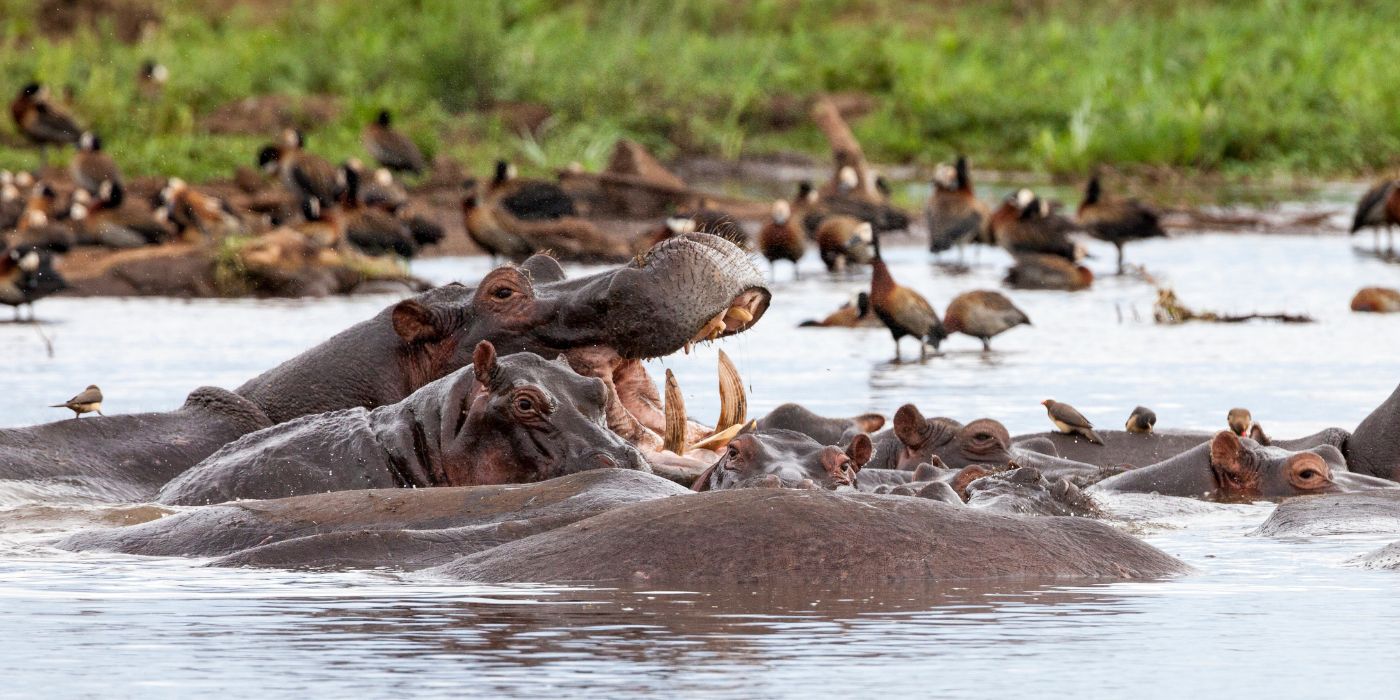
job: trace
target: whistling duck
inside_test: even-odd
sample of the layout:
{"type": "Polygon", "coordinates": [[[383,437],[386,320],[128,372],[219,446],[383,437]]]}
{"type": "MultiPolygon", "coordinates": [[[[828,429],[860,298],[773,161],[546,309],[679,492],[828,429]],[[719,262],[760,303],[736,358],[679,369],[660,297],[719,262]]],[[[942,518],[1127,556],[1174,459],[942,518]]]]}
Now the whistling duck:
{"type": "Polygon", "coordinates": [[[1393,313],[1400,312],[1400,290],[1380,287],[1367,287],[1359,291],[1354,297],[1350,305],[1351,310],[1358,312],[1393,313]]]}
{"type": "Polygon", "coordinates": [[[943,318],[944,328],[948,334],[961,333],[980,339],[986,351],[991,351],[989,339],[1019,325],[1031,325],[1030,319],[1005,296],[996,291],[978,290],[963,293],[954,298],[950,303],[943,318]]]}
{"type": "Polygon", "coordinates": [[[82,132],[79,140],[78,151],[70,163],[70,173],[77,185],[90,194],[97,195],[102,182],[110,182],[119,185],[123,182],[121,173],[114,160],[102,148],[102,142],[99,136],[92,131],[82,132]]]}
{"type": "Polygon", "coordinates": [[[947,333],[938,315],[925,298],[910,288],[899,285],[895,282],[880,252],[879,236],[875,234],[872,238],[873,251],[870,301],[873,311],[890,331],[896,346],[895,362],[901,361],[899,340],[906,335],[914,337],[920,342],[920,360],[927,359],[927,345],[932,344],[936,352],[947,333]]]}
{"type": "Polygon", "coordinates": [[[416,253],[417,247],[407,224],[386,211],[377,208],[364,206],[359,199],[359,174],[355,169],[342,166],[342,175],[346,184],[342,199],[342,210],[345,238],[352,246],[371,256],[386,255],[392,253],[409,259],[416,253]]]}
{"type": "Polygon", "coordinates": [[[816,232],[816,239],[821,259],[830,272],[846,272],[849,264],[865,264],[871,262],[873,241],[875,234],[871,224],[854,218],[842,215],[830,215],[823,219],[816,232]]]}
{"type": "Polygon", "coordinates": [[[338,200],[343,186],[336,168],[323,158],[305,151],[305,137],[299,130],[289,129],[283,132],[281,144],[263,146],[258,155],[258,164],[266,173],[279,175],[284,185],[299,201],[308,197],[315,197],[323,208],[328,208],[338,200]]]}
{"type": "Polygon", "coordinates": [[[304,221],[290,227],[319,249],[337,248],[345,238],[345,221],[339,206],[322,207],[318,198],[310,196],[301,199],[301,208],[304,221]]]}
{"type": "Polygon", "coordinates": [[[57,196],[52,187],[46,182],[39,182],[33,188],[16,225],[15,229],[8,238],[11,245],[26,248],[36,248],[55,253],[65,253],[77,244],[76,236],[67,221],[59,221],[55,208],[57,196]]]}
{"type": "Polygon", "coordinates": [[[142,62],[138,72],[137,80],[140,93],[148,99],[153,99],[159,96],[169,78],[169,71],[165,66],[152,59],[147,59],[142,62]]]}
{"type": "Polygon", "coordinates": [[[342,166],[352,168],[360,175],[358,200],[366,206],[377,207],[393,213],[399,212],[410,200],[405,188],[395,180],[392,172],[387,168],[378,168],[369,173],[358,160],[351,158],[342,166]]]}
{"type": "Polygon", "coordinates": [[[99,245],[112,248],[133,248],[148,245],[157,245],[169,239],[171,232],[164,222],[151,214],[123,206],[124,200],[124,190],[119,183],[105,181],[99,186],[97,198],[93,199],[84,191],[77,192],[70,208],[70,216],[77,229],[80,242],[89,245],[99,245]]]}
{"type": "Polygon", "coordinates": [[[0,232],[16,227],[25,208],[25,195],[15,183],[11,171],[0,171],[0,232]]]}
{"type": "Polygon", "coordinates": [[[490,256],[493,266],[499,257],[509,260],[522,260],[534,252],[533,247],[519,235],[508,231],[502,226],[493,207],[482,202],[475,181],[467,181],[466,186],[467,191],[462,203],[466,231],[473,242],[490,256]]]}
{"type": "Polygon", "coordinates": [[[1042,254],[1058,256],[1076,263],[1082,256],[1082,250],[1069,237],[1068,233],[1074,229],[1074,223],[1055,212],[1049,204],[1027,189],[1021,189],[1007,196],[1000,207],[990,217],[989,226],[997,244],[1013,254],[1042,254]]]}
{"type": "Polygon", "coordinates": [[[870,327],[883,325],[881,321],[871,310],[869,293],[865,291],[860,291],[850,300],[822,320],[810,320],[800,323],[798,327],[870,327]]]}
{"type": "Polygon", "coordinates": [[[170,178],[157,197],[160,207],[157,212],[157,220],[163,216],[173,224],[180,235],[187,236],[192,231],[196,231],[207,239],[240,233],[243,229],[243,222],[234,210],[224,201],[216,197],[197,191],[178,178],[170,178]]]}
{"type": "Polygon", "coordinates": [[[1141,434],[1148,434],[1153,432],[1157,418],[1155,414],[1151,409],[1141,406],[1137,406],[1130,415],[1125,424],[1125,430],[1130,433],[1141,434]]]}
{"type": "Polygon", "coordinates": [[[800,279],[798,264],[805,251],[806,245],[805,235],[793,219],[790,204],[784,200],[777,200],[773,203],[771,218],[758,232],[759,250],[770,263],[770,270],[775,278],[775,265],[777,260],[788,260],[794,265],[794,279],[800,279]]]}
{"type": "Polygon", "coordinates": [[[70,116],[49,102],[47,89],[36,83],[30,83],[24,86],[10,105],[11,115],[20,132],[29,140],[41,148],[41,167],[47,167],[47,149],[50,144],[63,145],[77,143],[82,131],[70,116]]]}
{"type": "Polygon", "coordinates": [[[515,218],[528,221],[578,216],[573,200],[558,184],[541,180],[522,179],[517,177],[515,167],[506,160],[497,160],[495,171],[486,191],[486,199],[497,203],[515,218]]]}
{"type": "Polygon", "coordinates": [[[1092,285],[1094,277],[1088,268],[1056,255],[1036,254],[1017,254],[1015,258],[1015,263],[1008,271],[1004,281],[1010,287],[1020,289],[1077,291],[1087,289],[1092,285]]]}
{"type": "Polygon", "coordinates": [[[34,320],[33,304],[38,300],[62,290],[68,286],[62,277],[53,267],[53,255],[49,251],[33,248],[15,247],[0,255],[0,303],[14,307],[14,320],[21,320],[20,308],[27,304],[30,309],[29,320],[34,320]]]}
{"type": "Polygon", "coordinates": [[[1128,242],[1166,235],[1159,223],[1158,215],[1148,207],[1135,200],[1108,200],[1103,197],[1099,176],[1093,175],[1086,186],[1085,194],[1077,212],[1077,219],[1092,237],[1114,244],[1117,251],[1117,270],[1119,275],[1124,274],[1123,248],[1128,242]]]}
{"type": "Polygon", "coordinates": [[[925,207],[925,219],[929,232],[929,251],[938,254],[957,246],[959,253],[959,261],[963,259],[965,244],[979,236],[986,225],[989,214],[986,205],[976,198],[970,180],[966,157],[959,155],[953,167],[941,163],[936,170],[933,180],[933,191],[925,207]]]}
{"type": "Polygon", "coordinates": [[[1352,236],[1364,228],[1373,228],[1375,249],[1379,249],[1380,230],[1384,228],[1387,238],[1387,249],[1393,248],[1392,227],[1400,221],[1400,207],[1392,207],[1391,201],[1400,189],[1400,180],[1387,180],[1378,183],[1362,195],[1357,205],[1350,231],[1352,236]]]}
{"type": "Polygon", "coordinates": [[[397,172],[410,172],[416,175],[422,173],[426,166],[424,156],[415,143],[403,134],[392,128],[392,119],[389,110],[380,110],[375,120],[366,127],[362,134],[362,142],[365,149],[384,167],[397,172]]]}

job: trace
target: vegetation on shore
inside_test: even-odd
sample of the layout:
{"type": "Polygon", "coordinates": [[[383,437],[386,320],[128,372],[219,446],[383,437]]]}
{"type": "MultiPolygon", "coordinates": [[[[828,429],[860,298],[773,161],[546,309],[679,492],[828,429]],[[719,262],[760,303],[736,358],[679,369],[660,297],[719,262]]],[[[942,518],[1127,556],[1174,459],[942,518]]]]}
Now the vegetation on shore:
{"type": "MultiPolygon", "coordinates": [[[[1230,177],[1261,175],[1351,176],[1387,169],[1400,151],[1400,39],[1379,29],[1400,24],[1400,4],[1380,1],[1304,0],[1007,0],[907,3],[896,0],[613,1],[601,0],[421,0],[406,2],[188,0],[151,4],[161,19],[135,43],[122,43],[110,16],[70,34],[46,34],[38,15],[46,3],[0,0],[0,90],[7,99],[32,78],[71,92],[74,112],[103,135],[109,149],[130,173],[176,174],[193,179],[228,176],[234,166],[248,164],[270,133],[208,133],[206,118],[222,105],[254,95],[336,96],[336,110],[310,125],[311,149],[335,158],[360,155],[359,131],[382,106],[393,109],[401,126],[430,153],[450,155],[479,170],[502,154],[536,170],[578,162],[597,168],[618,136],[633,137],[663,156],[703,154],[729,158],[795,151],[825,157],[826,143],[806,118],[802,100],[826,91],[868,95],[871,110],[852,124],[872,160],[927,165],[965,151],[982,167],[1078,174],[1098,164],[1211,171],[1230,177]],[[169,66],[171,79],[159,99],[142,99],[133,78],[148,56],[169,66]],[[515,132],[502,104],[543,104],[551,114],[533,134],[515,132]]],[[[38,162],[6,123],[0,130],[0,167],[31,167],[38,162]]],[[[107,7],[136,7],[144,0],[107,0],[107,7]]]]}

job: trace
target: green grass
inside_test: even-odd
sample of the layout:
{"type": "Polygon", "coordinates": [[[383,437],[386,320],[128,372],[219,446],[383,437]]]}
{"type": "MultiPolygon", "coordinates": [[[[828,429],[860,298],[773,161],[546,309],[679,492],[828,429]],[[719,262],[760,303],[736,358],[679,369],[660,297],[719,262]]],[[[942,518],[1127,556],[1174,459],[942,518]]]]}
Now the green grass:
{"type": "MultiPolygon", "coordinates": [[[[200,132],[200,117],[229,100],[268,93],[337,95],[344,103],[339,117],[311,131],[311,149],[332,157],[364,156],[357,140],[360,127],[382,106],[392,107],[402,127],[431,152],[451,155],[478,169],[503,154],[538,170],[578,161],[597,168],[618,136],[634,137],[665,157],[688,153],[734,157],[790,150],[825,156],[825,143],[808,123],[782,130],[767,126],[770,99],[835,91],[861,91],[876,97],[877,109],[853,125],[873,160],[927,165],[966,151],[978,166],[1077,174],[1100,163],[1207,171],[1233,176],[1337,176],[1382,170],[1397,164],[1400,137],[1400,37],[1400,3],[1329,0],[1149,0],[1010,0],[910,3],[893,0],[794,0],[634,2],[594,0],[358,2],[256,2],[215,14],[210,0],[162,3],[165,21],[144,43],[123,46],[101,30],[56,40],[39,36],[30,1],[0,0],[0,93],[9,96],[31,77],[75,90],[74,111],[97,130],[129,173],[179,174],[192,179],[226,176],[234,165],[249,163],[262,136],[213,136],[200,132]],[[489,109],[502,101],[544,102],[555,113],[538,138],[512,133],[489,109]],[[150,55],[171,67],[172,81],[159,102],[141,101],[131,80],[141,59],[150,55]]],[[[27,167],[38,161],[31,151],[0,147],[0,167],[27,167]]]]}

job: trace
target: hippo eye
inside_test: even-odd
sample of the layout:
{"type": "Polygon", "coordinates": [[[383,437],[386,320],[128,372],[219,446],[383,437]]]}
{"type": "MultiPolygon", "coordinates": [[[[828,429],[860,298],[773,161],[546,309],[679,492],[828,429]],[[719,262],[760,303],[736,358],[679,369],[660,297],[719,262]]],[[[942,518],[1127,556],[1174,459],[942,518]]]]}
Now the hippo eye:
{"type": "Polygon", "coordinates": [[[529,397],[522,397],[517,399],[515,405],[516,409],[523,413],[533,412],[534,408],[534,403],[529,397]]]}
{"type": "Polygon", "coordinates": [[[493,296],[498,299],[507,299],[511,297],[514,291],[507,287],[501,287],[493,292],[493,296]]]}

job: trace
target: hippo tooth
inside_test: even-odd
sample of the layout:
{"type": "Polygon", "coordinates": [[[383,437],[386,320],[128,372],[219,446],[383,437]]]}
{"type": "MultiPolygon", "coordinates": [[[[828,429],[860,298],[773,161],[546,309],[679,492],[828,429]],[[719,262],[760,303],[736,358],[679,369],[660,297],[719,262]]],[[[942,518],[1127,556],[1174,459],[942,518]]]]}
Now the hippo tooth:
{"type": "Polygon", "coordinates": [[[684,454],[687,420],[684,402],[678,382],[671,370],[667,368],[665,383],[665,403],[664,407],[665,423],[665,433],[663,443],[663,449],[677,454],[684,454]]]}
{"type": "Polygon", "coordinates": [[[736,424],[741,424],[746,420],[747,404],[746,395],[739,372],[727,354],[722,350],[718,350],[718,375],[721,406],[720,414],[714,428],[719,431],[736,424]]]}
{"type": "Polygon", "coordinates": [[[726,318],[733,318],[738,320],[745,324],[753,320],[753,314],[746,309],[737,306],[735,307],[731,307],[725,312],[726,318]]]}
{"type": "Polygon", "coordinates": [[[756,421],[751,421],[747,424],[737,423],[723,430],[717,431],[691,445],[689,450],[693,451],[702,449],[706,450],[717,451],[727,445],[737,434],[746,429],[756,429],[756,421]]]}

